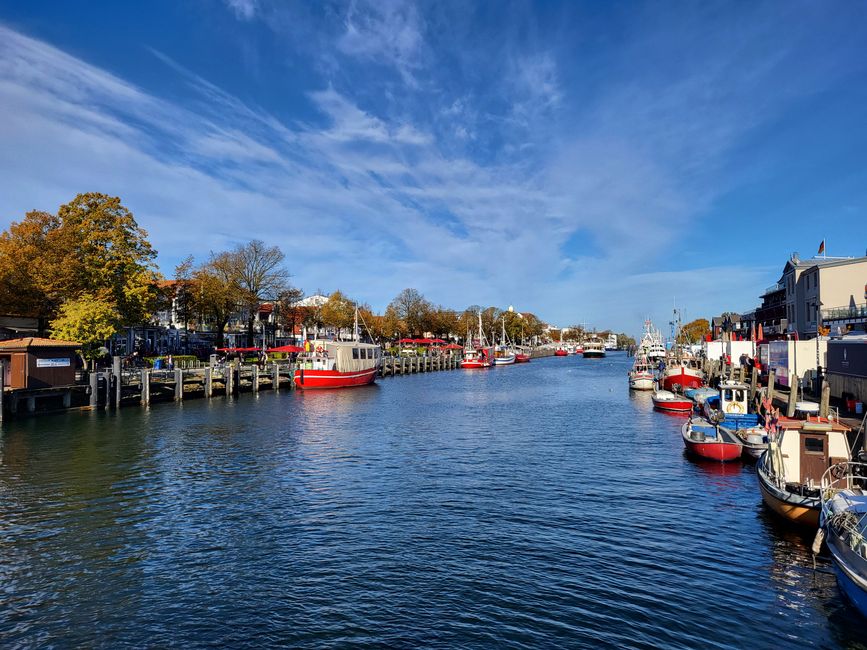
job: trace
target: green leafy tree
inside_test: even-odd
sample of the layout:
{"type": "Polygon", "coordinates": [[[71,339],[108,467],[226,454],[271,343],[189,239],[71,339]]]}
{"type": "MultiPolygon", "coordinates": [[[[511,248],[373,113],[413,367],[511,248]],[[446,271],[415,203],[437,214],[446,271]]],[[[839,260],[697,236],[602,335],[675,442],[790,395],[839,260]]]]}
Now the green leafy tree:
{"type": "Polygon", "coordinates": [[[91,294],[83,294],[77,298],[65,302],[57,316],[51,323],[52,336],[59,339],[82,343],[82,354],[89,362],[100,356],[99,349],[118,331],[119,315],[111,299],[91,294]]]}

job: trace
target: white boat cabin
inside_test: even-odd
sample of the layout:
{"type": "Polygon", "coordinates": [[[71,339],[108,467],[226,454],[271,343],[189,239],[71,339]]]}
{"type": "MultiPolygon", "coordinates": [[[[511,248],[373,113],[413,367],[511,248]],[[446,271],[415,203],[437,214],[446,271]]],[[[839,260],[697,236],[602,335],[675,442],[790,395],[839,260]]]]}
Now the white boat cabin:
{"type": "Polygon", "coordinates": [[[326,370],[342,372],[356,372],[378,367],[381,361],[381,349],[379,345],[352,341],[313,340],[308,342],[310,350],[300,354],[298,359],[299,367],[309,370],[326,370]]]}
{"type": "Polygon", "coordinates": [[[781,483],[795,483],[813,488],[821,485],[823,475],[832,465],[850,461],[851,454],[846,433],[829,423],[805,422],[798,428],[784,429],[779,439],[770,445],[768,451],[771,468],[781,483]]]}
{"type": "Polygon", "coordinates": [[[750,388],[747,385],[739,383],[724,382],[720,385],[719,392],[720,401],[719,408],[724,414],[745,414],[749,412],[749,405],[748,401],[750,388]]]}

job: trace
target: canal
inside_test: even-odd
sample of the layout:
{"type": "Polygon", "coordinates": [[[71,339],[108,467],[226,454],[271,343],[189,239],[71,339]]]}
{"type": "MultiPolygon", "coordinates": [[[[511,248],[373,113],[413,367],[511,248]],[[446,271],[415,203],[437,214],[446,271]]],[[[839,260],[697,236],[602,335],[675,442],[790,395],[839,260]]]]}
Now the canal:
{"type": "Polygon", "coordinates": [[[385,379],[372,387],[332,392],[280,392],[104,413],[77,413],[6,422],[0,440],[0,643],[3,647],[285,645],[316,647],[346,646],[718,648],[864,647],[865,622],[840,598],[826,556],[813,571],[810,536],[780,525],[761,505],[752,465],[697,464],[683,456],[678,418],[653,412],[648,394],[629,395],[625,379],[630,360],[618,353],[601,360],[551,358],[483,371],[452,371],[385,379]]]}

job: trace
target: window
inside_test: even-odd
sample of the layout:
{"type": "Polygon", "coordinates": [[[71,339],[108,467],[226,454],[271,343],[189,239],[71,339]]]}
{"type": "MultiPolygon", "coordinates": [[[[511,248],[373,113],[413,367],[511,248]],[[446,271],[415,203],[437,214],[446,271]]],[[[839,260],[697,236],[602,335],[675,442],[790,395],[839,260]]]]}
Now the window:
{"type": "Polygon", "coordinates": [[[358,359],[359,357],[359,350],[358,348],[354,348],[352,349],[353,355],[353,359],[358,359]]]}
{"type": "Polygon", "coordinates": [[[804,450],[806,454],[815,454],[824,455],[824,438],[812,437],[803,437],[804,450]]]}

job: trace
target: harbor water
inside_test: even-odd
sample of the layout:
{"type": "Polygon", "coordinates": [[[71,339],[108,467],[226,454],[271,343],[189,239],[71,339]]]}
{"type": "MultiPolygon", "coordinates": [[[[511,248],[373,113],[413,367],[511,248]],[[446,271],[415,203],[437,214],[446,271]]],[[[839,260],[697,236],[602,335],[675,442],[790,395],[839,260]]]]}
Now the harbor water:
{"type": "Polygon", "coordinates": [[[604,359],[548,358],[517,366],[392,377],[370,387],[330,392],[282,392],[91,413],[75,413],[5,422],[0,440],[0,647],[179,647],[289,645],[300,647],[386,647],[865,648],[867,624],[840,596],[826,556],[812,569],[811,536],[780,524],[762,505],[752,465],[697,463],[683,456],[679,417],[653,412],[648,394],[628,394],[626,373],[632,360],[617,352],[604,359]]]}

